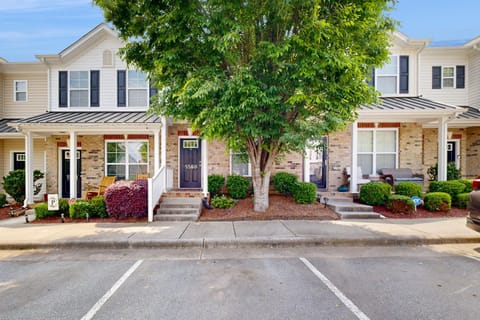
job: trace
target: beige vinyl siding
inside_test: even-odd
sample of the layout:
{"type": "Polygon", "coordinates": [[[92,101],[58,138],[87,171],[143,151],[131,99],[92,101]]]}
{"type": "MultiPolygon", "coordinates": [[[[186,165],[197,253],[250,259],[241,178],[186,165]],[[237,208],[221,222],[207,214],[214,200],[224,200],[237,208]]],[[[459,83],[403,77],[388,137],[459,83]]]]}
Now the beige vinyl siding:
{"type": "MultiPolygon", "coordinates": [[[[25,148],[25,139],[5,139],[0,141],[3,144],[3,148],[1,148],[1,161],[0,165],[1,173],[2,177],[8,174],[9,171],[13,170],[13,152],[24,152],[25,148]]],[[[43,139],[34,139],[34,158],[33,169],[36,170],[37,169],[45,173],[45,144],[43,139]]],[[[39,195],[45,193],[46,188],[45,183],[45,179],[41,179],[42,185],[42,189],[39,195]]]]}
{"type": "Polygon", "coordinates": [[[419,94],[425,98],[440,102],[460,106],[468,105],[468,89],[471,85],[469,78],[468,68],[469,69],[467,56],[463,50],[457,50],[445,48],[426,48],[421,55],[421,62],[419,89],[419,94]],[[432,66],[454,67],[458,65],[464,65],[466,69],[465,82],[465,88],[463,89],[452,88],[432,89],[432,66]]]}
{"type": "Polygon", "coordinates": [[[51,70],[51,90],[50,95],[52,111],[77,110],[106,111],[143,111],[147,108],[117,107],[117,70],[123,69],[127,68],[126,64],[120,58],[117,53],[122,44],[120,40],[111,36],[104,36],[101,41],[96,41],[93,45],[86,47],[83,51],[78,53],[75,57],[71,57],[67,58],[67,62],[61,65],[54,65],[51,70]],[[100,107],[85,107],[59,108],[59,103],[58,98],[59,94],[58,89],[59,71],[88,71],[92,70],[100,70],[100,107]],[[110,51],[113,56],[112,60],[113,62],[112,66],[103,66],[103,55],[106,50],[110,51]]]}
{"type": "Polygon", "coordinates": [[[473,55],[470,57],[469,64],[470,67],[466,73],[467,73],[470,81],[468,85],[474,89],[469,90],[468,105],[470,106],[480,108],[480,51],[475,51],[473,55]]]}
{"type": "Polygon", "coordinates": [[[4,74],[0,73],[0,118],[2,118],[5,116],[3,115],[4,109],[4,105],[3,107],[4,101],[3,96],[4,88],[4,84],[3,75],[4,74]]]}
{"type": "Polygon", "coordinates": [[[39,73],[9,73],[3,75],[4,92],[3,99],[3,118],[22,118],[43,113],[48,110],[47,109],[48,88],[47,71],[39,73]],[[14,102],[14,80],[27,80],[27,102],[14,102]]]}

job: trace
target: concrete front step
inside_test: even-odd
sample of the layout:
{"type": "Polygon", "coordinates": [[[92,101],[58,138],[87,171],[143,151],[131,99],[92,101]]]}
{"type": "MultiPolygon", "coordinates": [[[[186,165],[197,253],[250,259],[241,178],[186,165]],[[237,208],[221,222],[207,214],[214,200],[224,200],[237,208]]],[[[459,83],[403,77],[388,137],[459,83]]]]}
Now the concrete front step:
{"type": "Polygon", "coordinates": [[[382,218],[383,216],[373,211],[373,207],[366,205],[353,202],[353,198],[341,196],[342,197],[329,197],[321,198],[321,202],[323,203],[327,202],[327,206],[339,215],[341,219],[361,219],[382,218]]]}
{"type": "Polygon", "coordinates": [[[377,219],[384,218],[383,216],[375,212],[363,212],[349,211],[345,211],[343,212],[337,212],[341,219],[377,219]]]}
{"type": "Polygon", "coordinates": [[[168,198],[163,198],[159,208],[154,216],[154,221],[197,221],[201,213],[202,205],[202,198],[176,198],[166,197],[168,198]]]}

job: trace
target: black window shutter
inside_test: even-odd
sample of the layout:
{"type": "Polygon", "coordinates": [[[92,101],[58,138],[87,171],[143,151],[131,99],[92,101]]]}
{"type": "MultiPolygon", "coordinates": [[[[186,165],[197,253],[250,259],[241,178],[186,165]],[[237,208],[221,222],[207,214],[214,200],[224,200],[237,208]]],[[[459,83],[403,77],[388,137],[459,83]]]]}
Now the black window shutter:
{"type": "Polygon", "coordinates": [[[375,84],[375,69],[376,68],[372,67],[368,75],[366,76],[370,78],[368,79],[367,80],[368,85],[373,86],[374,88],[375,84]]]}
{"type": "Polygon", "coordinates": [[[465,66],[463,65],[460,65],[456,66],[456,88],[465,88],[465,66]]]}
{"type": "Polygon", "coordinates": [[[66,71],[59,71],[59,107],[68,107],[68,72],[66,71]]]}
{"type": "Polygon", "coordinates": [[[150,99],[155,95],[158,93],[158,89],[154,86],[153,87],[150,83],[149,91],[149,95],[150,99]]]}
{"type": "Polygon", "coordinates": [[[90,73],[90,106],[93,107],[99,107],[99,89],[100,85],[99,80],[100,82],[99,75],[99,71],[97,70],[91,70],[90,73]]]}
{"type": "Polygon", "coordinates": [[[126,107],[126,71],[124,70],[118,70],[117,73],[117,106],[120,107],[126,107]]]}
{"type": "Polygon", "coordinates": [[[442,73],[441,68],[440,66],[432,66],[432,89],[441,89],[441,82],[442,80],[441,71],[442,73]]]}
{"type": "Polygon", "coordinates": [[[408,93],[409,89],[409,56],[400,56],[400,76],[399,74],[400,80],[400,93],[408,93]]]}

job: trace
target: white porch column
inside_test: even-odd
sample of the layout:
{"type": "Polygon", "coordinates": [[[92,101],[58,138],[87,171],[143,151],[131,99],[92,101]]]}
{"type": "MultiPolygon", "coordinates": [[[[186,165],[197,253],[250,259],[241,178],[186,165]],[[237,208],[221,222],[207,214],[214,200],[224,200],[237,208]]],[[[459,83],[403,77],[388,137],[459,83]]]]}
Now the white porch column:
{"type": "Polygon", "coordinates": [[[307,148],[304,158],[304,174],[303,181],[306,182],[310,182],[310,163],[311,153],[312,153],[311,149],[307,148]]]}
{"type": "Polygon", "coordinates": [[[154,161],[154,175],[157,173],[160,167],[160,131],[161,130],[158,129],[154,130],[154,161]]]}
{"type": "Polygon", "coordinates": [[[33,138],[31,132],[26,132],[25,137],[25,189],[26,193],[25,194],[24,207],[27,207],[28,204],[32,204],[34,202],[33,169],[33,160],[34,156],[33,145],[33,138]]]}
{"type": "Polygon", "coordinates": [[[207,197],[208,193],[208,148],[206,139],[202,139],[202,173],[203,189],[203,193],[204,197],[207,197]]]}
{"type": "Polygon", "coordinates": [[[76,157],[77,145],[77,137],[76,132],[72,131],[71,130],[69,138],[70,168],[70,193],[69,198],[73,199],[77,198],[77,161],[76,157]]]}
{"type": "Polygon", "coordinates": [[[350,181],[350,192],[356,192],[358,191],[357,186],[358,188],[357,179],[357,166],[358,168],[357,156],[358,134],[357,121],[356,121],[352,123],[351,142],[351,160],[350,181]]]}
{"type": "Polygon", "coordinates": [[[167,121],[166,117],[162,117],[161,138],[161,167],[163,167],[165,171],[164,177],[164,190],[161,191],[166,193],[167,189],[167,182],[168,182],[166,162],[167,162],[167,138],[168,134],[167,121]]]}
{"type": "Polygon", "coordinates": [[[439,119],[438,134],[438,181],[447,181],[447,141],[448,121],[448,117],[443,117],[439,119]]]}

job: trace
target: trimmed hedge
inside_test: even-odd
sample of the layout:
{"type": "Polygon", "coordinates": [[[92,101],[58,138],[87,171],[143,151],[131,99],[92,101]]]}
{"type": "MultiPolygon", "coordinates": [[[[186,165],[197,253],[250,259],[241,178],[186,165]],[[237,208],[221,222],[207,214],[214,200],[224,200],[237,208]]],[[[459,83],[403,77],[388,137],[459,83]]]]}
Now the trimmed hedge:
{"type": "Polygon", "coordinates": [[[227,191],[230,196],[235,199],[241,199],[246,198],[246,197],[248,193],[248,189],[250,182],[251,181],[247,178],[242,176],[236,175],[230,175],[227,177],[226,188],[227,186],[227,191]]]}
{"type": "Polygon", "coordinates": [[[7,203],[7,199],[6,194],[2,193],[0,193],[0,207],[2,207],[6,205],[7,203]]]}
{"type": "Polygon", "coordinates": [[[462,191],[465,193],[469,193],[473,191],[473,184],[472,186],[473,180],[469,179],[460,179],[456,181],[458,181],[463,184],[465,185],[465,189],[462,191]]]}
{"type": "Polygon", "coordinates": [[[90,217],[94,217],[107,218],[108,216],[106,209],[106,205],[105,200],[103,196],[94,196],[90,201],[90,217]]]}
{"type": "Polygon", "coordinates": [[[415,196],[422,197],[422,189],[421,185],[418,184],[413,182],[401,182],[395,185],[395,194],[401,195],[409,197],[415,196]]]}
{"type": "Polygon", "coordinates": [[[391,193],[392,188],[390,184],[382,182],[374,182],[370,182],[363,185],[360,190],[360,202],[370,205],[384,205],[386,204],[391,193]]]}
{"type": "Polygon", "coordinates": [[[208,190],[212,198],[217,195],[220,195],[223,187],[225,184],[225,177],[221,175],[215,174],[208,176],[208,190]]]}
{"type": "Polygon", "coordinates": [[[65,217],[69,217],[69,207],[70,207],[69,203],[67,199],[62,198],[60,199],[59,200],[59,210],[48,210],[48,204],[47,202],[43,202],[38,204],[34,207],[36,218],[37,219],[41,219],[47,217],[56,216],[60,217],[62,213],[63,213],[65,217]]]}
{"type": "Polygon", "coordinates": [[[294,174],[289,173],[285,172],[279,172],[273,176],[273,184],[276,190],[281,193],[286,195],[293,194],[293,192],[298,182],[298,177],[294,174]]]}
{"type": "Polygon", "coordinates": [[[393,212],[396,213],[402,213],[409,214],[415,212],[415,205],[413,201],[409,196],[401,195],[391,195],[388,199],[387,204],[387,208],[393,212]]]}
{"type": "Polygon", "coordinates": [[[220,196],[216,196],[211,199],[211,205],[216,208],[220,208],[225,209],[231,208],[235,203],[235,200],[231,198],[229,198],[224,195],[220,196]]]}
{"type": "Polygon", "coordinates": [[[451,180],[447,181],[431,181],[429,187],[429,191],[432,192],[442,192],[447,193],[450,195],[451,199],[455,199],[455,196],[460,193],[464,192],[465,188],[465,184],[456,180],[451,180]]]}
{"type": "Polygon", "coordinates": [[[76,201],[70,205],[69,214],[70,218],[73,219],[86,219],[88,214],[89,216],[90,214],[90,204],[88,201],[84,200],[78,200],[80,201],[76,201]]]}
{"type": "Polygon", "coordinates": [[[293,192],[293,196],[295,201],[300,204],[310,204],[315,202],[317,197],[317,187],[314,183],[306,182],[299,182],[295,187],[293,192]]]}
{"type": "Polygon", "coordinates": [[[451,208],[451,197],[448,193],[442,192],[430,192],[425,195],[424,202],[424,208],[429,211],[449,211],[451,208]]]}
{"type": "Polygon", "coordinates": [[[470,192],[465,192],[467,193],[461,193],[456,195],[455,202],[454,200],[455,204],[454,205],[458,208],[467,208],[470,192]]]}
{"type": "Polygon", "coordinates": [[[130,217],[146,217],[148,212],[147,185],[148,187],[147,180],[142,180],[138,181],[118,181],[108,187],[105,192],[104,197],[106,204],[106,209],[109,216],[118,219],[122,219],[130,217]]]}

